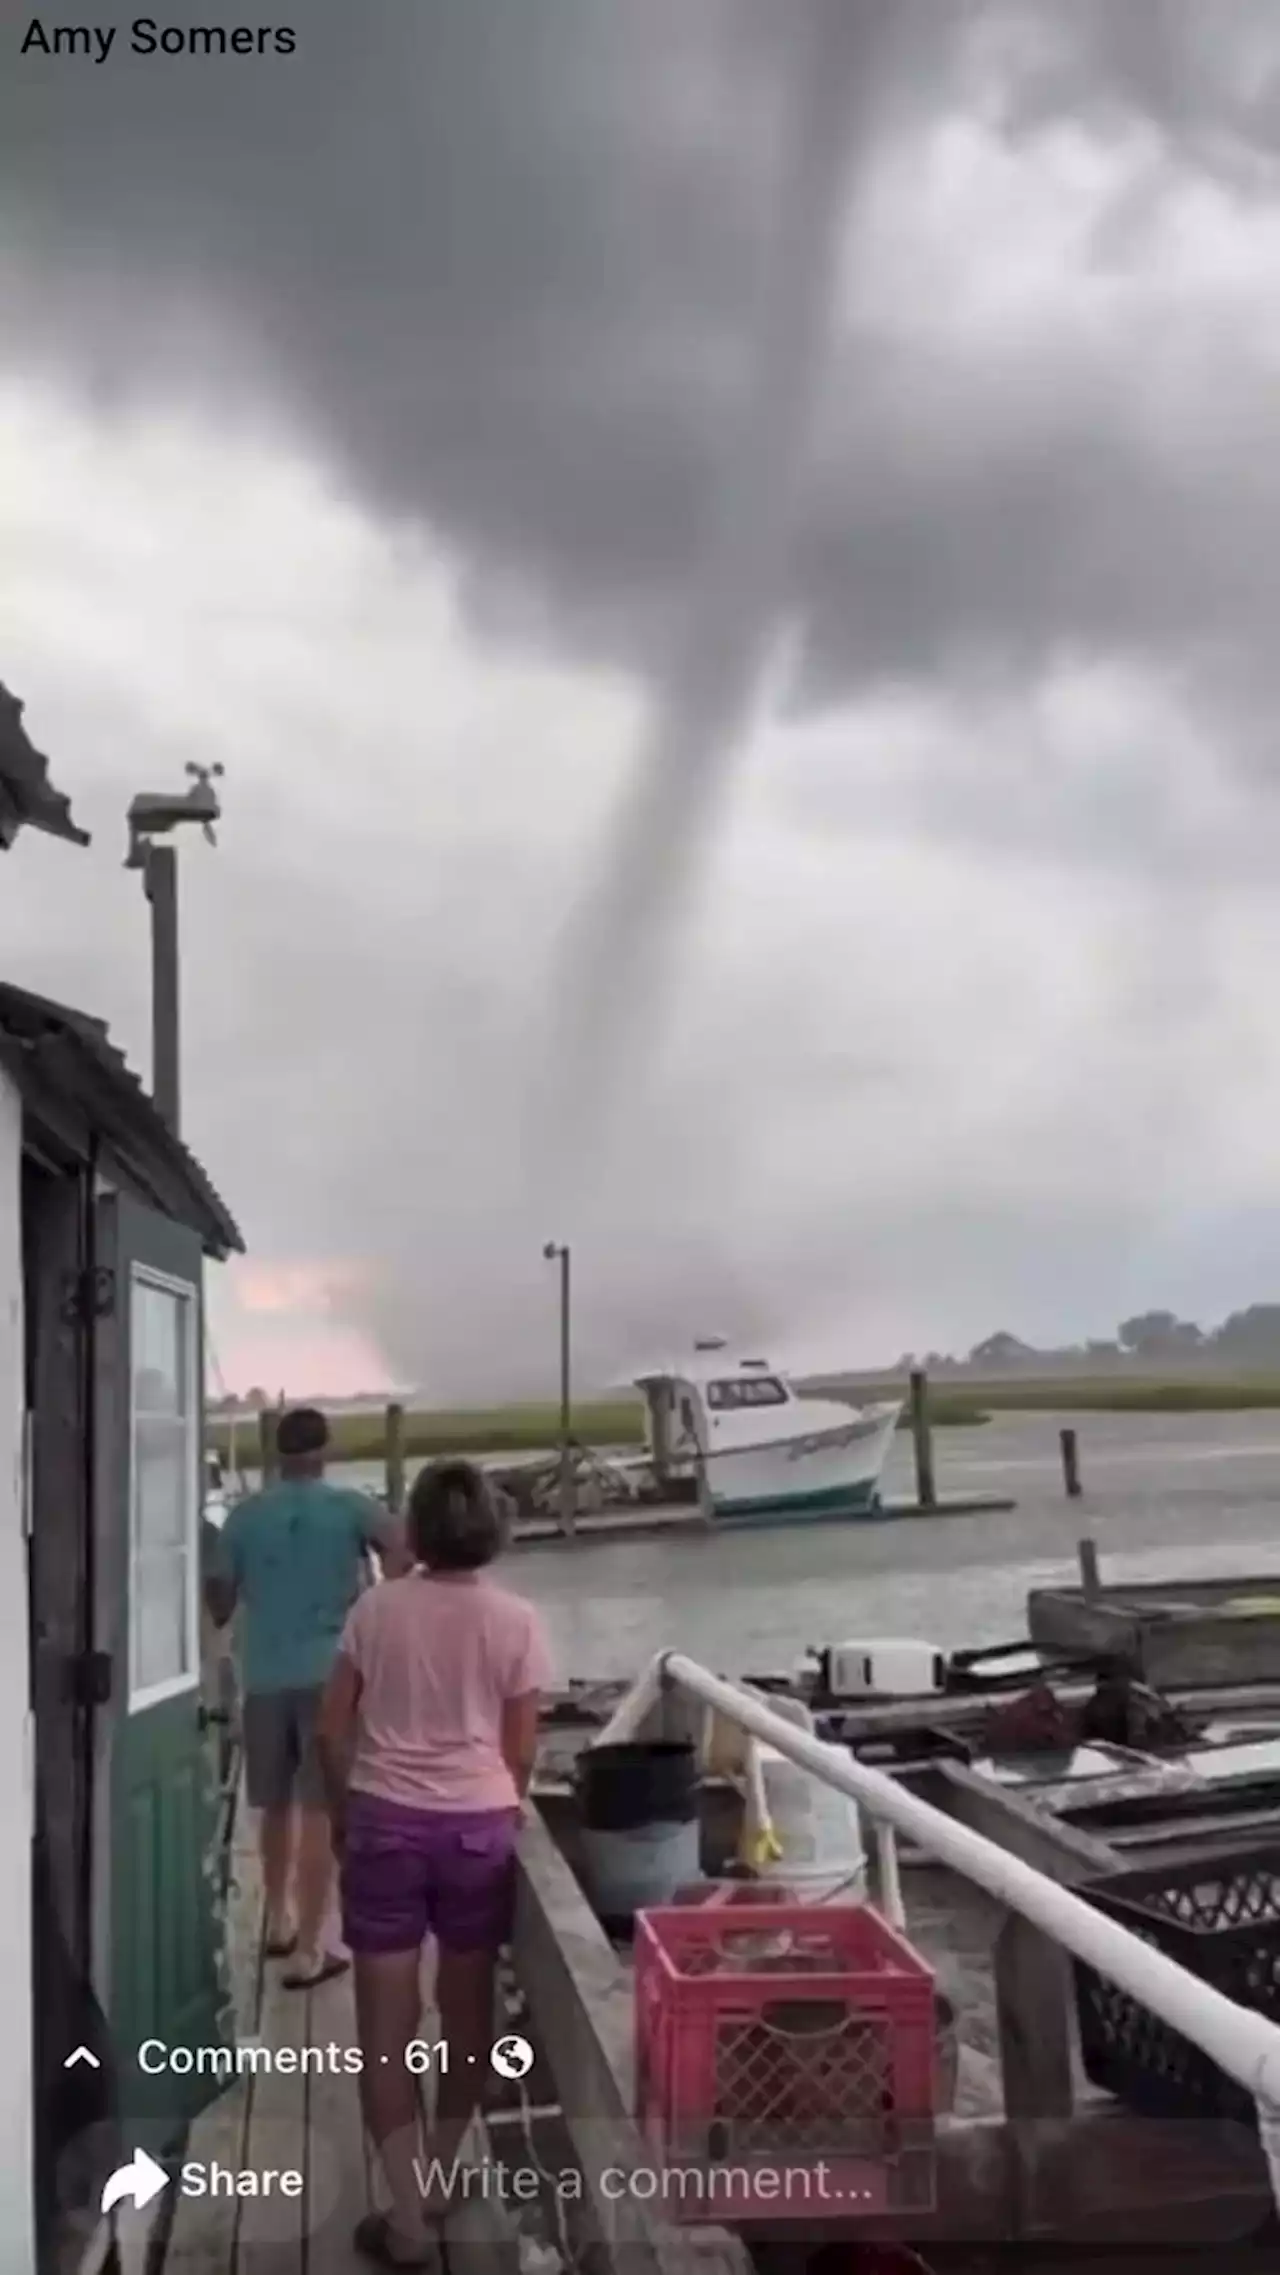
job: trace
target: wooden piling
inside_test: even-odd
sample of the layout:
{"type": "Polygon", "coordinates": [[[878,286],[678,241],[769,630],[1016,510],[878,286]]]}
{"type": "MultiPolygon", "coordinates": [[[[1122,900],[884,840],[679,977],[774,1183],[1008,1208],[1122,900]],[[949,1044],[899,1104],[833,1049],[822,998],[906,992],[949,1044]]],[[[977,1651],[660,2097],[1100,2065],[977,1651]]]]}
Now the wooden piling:
{"type": "Polygon", "coordinates": [[[559,1248],[560,1286],[560,1464],[559,1487],[561,1529],[567,1540],[575,1537],[577,1525],[577,1468],[572,1419],[571,1250],[567,1244],[559,1248]]]}
{"type": "Polygon", "coordinates": [[[910,1376],[910,1412],[916,1471],[917,1497],[921,1509],[932,1510],[937,1507],[937,1499],[928,1393],[928,1380],[924,1369],[914,1369],[910,1376]]]}
{"type": "Polygon", "coordinates": [[[664,1385],[657,1388],[650,1386],[645,1391],[651,1450],[651,1465],[656,1486],[660,1494],[665,1494],[670,1483],[671,1455],[671,1405],[669,1388],[664,1385]]]}
{"type": "Polygon", "coordinates": [[[1060,1447],[1065,1491],[1068,1498],[1080,1498],[1082,1489],[1080,1480],[1077,1433],[1074,1428],[1065,1427],[1060,1430],[1060,1447]]]}
{"type": "Polygon", "coordinates": [[[399,1514],[404,1507],[405,1489],[404,1409],[401,1403],[394,1401],[387,1404],[385,1422],[385,1491],[387,1506],[393,1514],[399,1514]]]}
{"type": "Polygon", "coordinates": [[[559,1515],[561,1532],[566,1539],[576,1539],[578,1507],[576,1457],[572,1442],[565,1442],[561,1448],[559,1468],[559,1515]]]}
{"type": "Polygon", "coordinates": [[[1090,1538],[1082,1538],[1078,1544],[1078,1558],[1082,1591],[1086,1601],[1096,1601],[1101,1591],[1101,1584],[1096,1543],[1090,1538]]]}
{"type": "Polygon", "coordinates": [[[1035,2226],[1045,2159],[1044,2140],[1051,2126],[1068,2128],[1075,2103],[1071,2009],[1071,1974],[1067,1953],[1016,1913],[1009,1912],[997,1937],[992,1955],[1007,2141],[1011,2226],[1025,2237],[1035,2226]]]}
{"type": "Polygon", "coordinates": [[[259,1465],[261,1480],[264,1485],[274,1480],[278,1473],[277,1428],[279,1416],[278,1409],[267,1407],[259,1410],[258,1418],[259,1465]]]}

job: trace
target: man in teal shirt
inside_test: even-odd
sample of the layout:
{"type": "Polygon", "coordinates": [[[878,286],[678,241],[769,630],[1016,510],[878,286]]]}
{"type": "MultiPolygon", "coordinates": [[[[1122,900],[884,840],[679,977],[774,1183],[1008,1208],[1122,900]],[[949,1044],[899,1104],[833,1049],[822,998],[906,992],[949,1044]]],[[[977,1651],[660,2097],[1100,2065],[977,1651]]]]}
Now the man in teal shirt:
{"type": "Polygon", "coordinates": [[[342,1971],[347,1962],[321,1947],[334,1868],[328,1814],[315,1737],[318,1708],[348,1613],[363,1584],[370,1550],[376,1550],[388,1577],[408,1567],[398,1526],[370,1496],[325,1482],[324,1470],[330,1435],[324,1415],[313,1408],[285,1412],[277,1427],[280,1478],[232,1508],[219,1535],[216,1566],[208,1588],[210,1610],[222,1626],[240,1605],[245,1783],[248,1804],[259,1812],[269,1955],[298,1958],[285,1986],[298,1989],[342,1971]],[[291,1863],[296,1909],[290,1926],[288,1904],[291,1863]]]}

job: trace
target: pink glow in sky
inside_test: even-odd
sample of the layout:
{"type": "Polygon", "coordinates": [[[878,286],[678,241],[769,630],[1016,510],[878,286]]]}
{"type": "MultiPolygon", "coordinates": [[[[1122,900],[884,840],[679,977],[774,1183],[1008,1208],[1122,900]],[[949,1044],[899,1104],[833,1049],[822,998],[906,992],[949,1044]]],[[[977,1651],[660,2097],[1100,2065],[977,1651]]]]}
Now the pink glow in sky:
{"type": "Polygon", "coordinates": [[[209,1276],[213,1387],[242,1395],[250,1389],[338,1398],[391,1387],[384,1360],[347,1318],[345,1298],[358,1279],[359,1267],[340,1259],[282,1259],[265,1262],[238,1260],[209,1276]]]}

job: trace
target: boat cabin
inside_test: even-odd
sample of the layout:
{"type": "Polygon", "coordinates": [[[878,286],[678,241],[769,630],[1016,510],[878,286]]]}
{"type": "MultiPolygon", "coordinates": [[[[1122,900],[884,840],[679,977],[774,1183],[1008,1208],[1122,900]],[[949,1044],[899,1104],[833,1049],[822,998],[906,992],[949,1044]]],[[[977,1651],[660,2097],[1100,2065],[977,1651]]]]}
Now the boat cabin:
{"type": "Polygon", "coordinates": [[[873,1512],[880,1507],[880,1484],[901,1409],[899,1400],[864,1406],[810,1397],[762,1358],[729,1356],[720,1342],[698,1344],[691,1359],[670,1371],[653,1370],[637,1380],[647,1404],[647,1461],[658,1491],[675,1499],[698,1498],[707,1516],[718,1523],[772,1523],[776,1521],[836,1521],[873,1512]]]}
{"type": "Polygon", "coordinates": [[[788,1436],[795,1425],[791,1410],[799,1400],[789,1381],[761,1358],[732,1356],[722,1342],[698,1342],[691,1357],[671,1372],[652,1372],[638,1378],[635,1386],[644,1394],[646,1406],[646,1452],[657,1482],[662,1487],[696,1477],[699,1462],[712,1451],[788,1436]]]}
{"type": "Polygon", "coordinates": [[[6,1958],[13,1992],[0,2094],[0,2131],[7,2145],[0,2209],[6,2266],[79,2267],[107,2173],[137,2150],[169,2147],[211,2084],[203,2075],[146,2077],[137,2057],[142,2040],[191,2048],[218,2043],[224,2001],[213,1858],[215,1752],[200,1699],[200,1560],[203,1489],[203,1263],[243,1247],[226,1207],[94,1018],[0,984],[0,1368],[6,1376],[0,1423],[0,1813],[9,1841],[3,1900],[6,1958]],[[64,2067],[80,2045],[93,2057],[64,2067]]]}

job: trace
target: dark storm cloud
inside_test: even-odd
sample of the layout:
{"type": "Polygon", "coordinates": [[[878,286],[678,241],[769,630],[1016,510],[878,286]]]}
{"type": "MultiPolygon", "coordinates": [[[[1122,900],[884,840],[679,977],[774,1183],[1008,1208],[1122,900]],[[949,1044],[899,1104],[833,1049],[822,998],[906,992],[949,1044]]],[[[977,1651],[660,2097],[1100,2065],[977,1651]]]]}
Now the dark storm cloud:
{"type": "Polygon", "coordinates": [[[1273,13],[1262,0],[1219,0],[1211,9],[1194,0],[1148,0],[1126,9],[1108,0],[1078,0],[1069,10],[1052,6],[1052,0],[996,0],[979,12],[995,34],[991,47],[1015,66],[1004,87],[1004,113],[1010,126],[1026,131],[1049,120],[1132,113],[1147,119],[1167,138],[1177,157],[1230,171],[1240,180],[1257,179],[1257,166],[1274,161],[1280,118],[1280,42],[1273,13]]]}
{"type": "Polygon", "coordinates": [[[1280,527],[1280,472],[1263,436],[1270,429],[1272,382],[1243,355],[1221,377],[1220,432],[1199,448],[1193,413],[1182,436],[1152,431],[1137,387],[1132,402],[1116,401],[1116,375],[1078,373],[1075,394],[1053,401],[1054,374],[1042,373],[1043,394],[1008,401],[1006,433],[994,447],[982,434],[999,377],[941,378],[933,404],[916,381],[911,390],[919,416],[914,452],[885,458],[892,401],[908,355],[868,344],[863,368],[872,402],[843,439],[840,482],[819,502],[808,534],[805,578],[815,667],[831,693],[860,678],[942,673],[983,654],[1034,672],[1059,645],[1219,660],[1224,642],[1241,658],[1270,652],[1269,564],[1280,527]],[[845,494],[860,500],[856,520],[840,511],[845,494]]]}
{"type": "MultiPolygon", "coordinates": [[[[464,573],[478,618],[539,624],[551,644],[669,669],[713,531],[751,351],[795,61],[795,0],[302,0],[294,58],[0,67],[1,362],[75,386],[94,408],[193,399],[300,434],[381,521],[427,522],[464,573]]],[[[1036,334],[977,354],[927,325],[929,280],[902,275],[905,328],[858,303],[829,388],[819,467],[789,571],[812,693],[927,681],[943,718],[974,659],[1017,689],[1049,659],[1104,650],[1176,665],[1224,764],[1254,783],[1274,771],[1273,565],[1280,522],[1272,379],[1247,338],[1208,339],[1199,309],[1157,339],[1131,314],[1111,340],[1036,334]],[[1195,331],[1195,355],[1159,419],[1148,388],[1195,331]]],[[[516,981],[533,968],[540,893],[473,861],[495,914],[480,957],[436,861],[419,904],[363,874],[343,834],[260,812],[228,827],[225,866],[192,888],[190,1028],[206,1056],[192,1099],[218,1177],[275,1254],[357,1249],[376,1275],[367,1311],[393,1364],[448,1396],[545,1379],[552,1297],[537,1259],[542,1240],[573,1230],[521,1198],[518,1105],[544,1036],[516,981]]],[[[607,1223],[581,1227],[583,1343],[611,1363],[711,1327],[776,1325],[900,1287],[961,1316],[975,1286],[1088,1290],[1126,1239],[1151,1236],[1134,1196],[1089,1204],[1057,1159],[1059,1093],[1030,1126],[1037,1197],[954,1198],[982,1157],[926,1167],[904,1202],[866,1166],[858,998],[881,979],[862,962],[822,1015],[855,1062],[841,1097],[810,1054],[759,1048],[755,980],[740,1029],[710,1039],[701,1081],[637,1101],[607,1223]],[[772,1144],[780,1097],[797,1125],[772,1144]]],[[[1091,248],[1100,280],[1142,270],[1148,231],[1192,173],[1262,200],[1274,154],[1276,23],[1266,0],[1075,0],[1014,7],[928,0],[869,70],[862,103],[878,159],[917,142],[948,105],[978,110],[1015,141],[1079,119],[1117,149],[1135,114],[1151,122],[1150,150],[1091,248]]],[[[1018,799],[982,765],[975,736],[965,777],[921,776],[918,805],[937,832],[1015,857],[1042,839],[1100,867],[1146,836],[1181,877],[1197,863],[1194,814],[1176,830],[1122,797],[1018,799]]],[[[1116,1067],[1102,1054],[1092,1094],[1105,1102],[1134,1072],[1171,921],[1193,963],[1201,938],[1172,894],[1116,970],[1116,1067]]],[[[144,1040],[142,911],[118,878],[93,912],[95,940],[132,940],[131,1024],[144,1040]]],[[[81,996],[89,897],[47,952],[56,991],[81,996]]],[[[1143,1074],[1153,1148],[1169,1158],[1180,1102],[1162,1061],[1143,1074]]],[[[334,748],[282,731],[270,752],[299,784],[334,748]]],[[[120,789],[145,764],[123,700],[120,789]]],[[[160,717],[143,747],[158,784],[173,765],[160,717]]],[[[364,668],[335,627],[319,673],[364,668]]],[[[1225,831],[1212,854],[1223,887],[1244,857],[1225,831]]],[[[887,1154],[897,1067],[876,1077],[887,1154]]],[[[91,650],[83,704],[98,713],[106,674],[91,650]]],[[[844,782],[832,805],[856,829],[857,790],[844,782]]],[[[942,1113],[907,1097],[902,1133],[942,1113]]]]}
{"type": "MultiPolygon", "coordinates": [[[[804,14],[751,0],[424,1],[412,7],[307,0],[295,57],[218,64],[118,57],[104,70],[27,60],[0,76],[0,197],[9,234],[10,356],[73,367],[104,403],[138,390],[222,388],[273,398],[384,512],[428,515],[459,553],[482,603],[542,615],[573,650],[603,639],[629,655],[664,656],[706,545],[722,470],[724,431],[743,384],[791,58],[804,14]]],[[[1211,461],[1170,482],[1170,453],[1107,369],[1031,373],[1034,406],[1011,395],[1003,438],[969,455],[955,441],[982,412],[990,374],[939,369],[903,387],[901,347],[860,335],[832,389],[840,406],[827,480],[797,564],[822,677],[933,671],[973,644],[1033,654],[1071,630],[1158,646],[1228,625],[1237,643],[1258,633],[1280,477],[1260,458],[1243,493],[1228,495],[1211,461]]],[[[1233,153],[1272,151],[1276,32],[1256,0],[971,7],[949,0],[912,12],[909,35],[868,56],[867,114],[907,133],[945,95],[1001,108],[1013,135],[1067,113],[1111,121],[1135,107],[1158,123],[1178,161],[1227,166],[1233,153]]],[[[1242,425],[1263,425],[1262,380],[1246,367],[1232,381],[1242,425]]]]}
{"type": "Polygon", "coordinates": [[[760,9],[646,0],[603,11],[591,0],[548,0],[534,9],[463,0],[352,9],[341,0],[307,0],[297,57],[228,70],[130,62],[77,79],[59,64],[6,72],[0,98],[0,202],[18,221],[19,299],[31,346],[68,359],[104,393],[201,381],[190,354],[211,314],[222,328],[214,376],[245,362],[382,510],[428,513],[472,564],[559,606],[570,593],[575,619],[639,604],[692,553],[705,503],[705,439],[740,379],[742,322],[768,174],[773,40],[760,9]]]}

